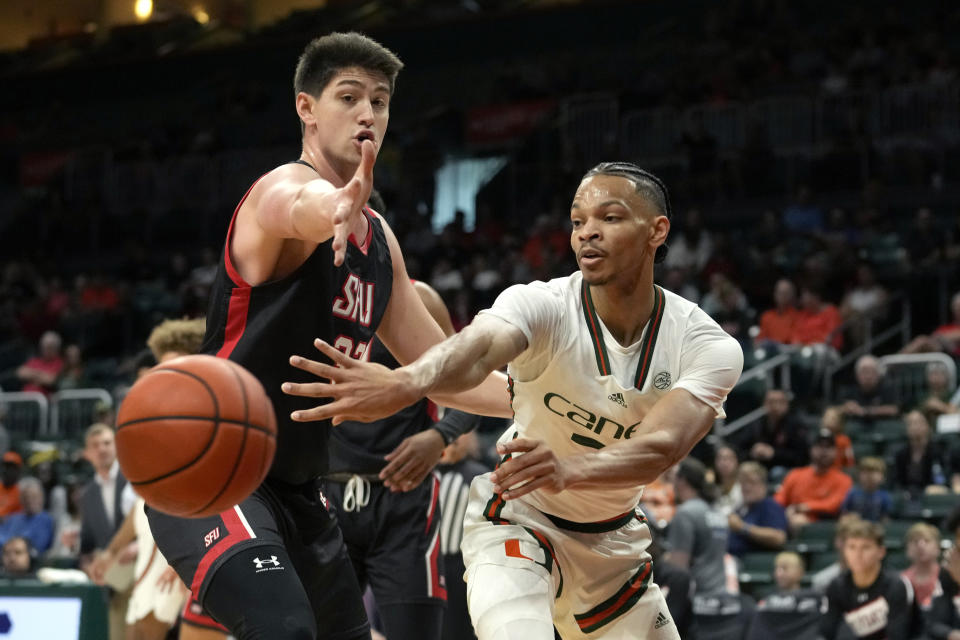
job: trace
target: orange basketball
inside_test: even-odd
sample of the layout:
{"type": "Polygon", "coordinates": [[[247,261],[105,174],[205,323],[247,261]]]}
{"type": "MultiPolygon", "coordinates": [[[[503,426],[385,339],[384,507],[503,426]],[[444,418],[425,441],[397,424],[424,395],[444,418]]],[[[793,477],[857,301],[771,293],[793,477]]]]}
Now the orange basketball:
{"type": "Polygon", "coordinates": [[[263,480],[271,466],[275,450],[276,420],[272,404],[261,383],[243,367],[229,360],[206,355],[191,355],[173,359],[156,366],[134,384],[121,404],[117,420],[116,441],[118,458],[122,471],[137,493],[153,508],[175,516],[197,518],[219,513],[246,499],[263,480]]]}

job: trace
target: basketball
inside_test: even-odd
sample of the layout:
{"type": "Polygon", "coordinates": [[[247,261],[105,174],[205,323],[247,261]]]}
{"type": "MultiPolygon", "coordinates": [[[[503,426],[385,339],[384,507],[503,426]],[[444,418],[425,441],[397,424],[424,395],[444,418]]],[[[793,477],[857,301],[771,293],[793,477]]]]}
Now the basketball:
{"type": "Polygon", "coordinates": [[[117,418],[116,441],[117,455],[122,471],[135,490],[153,508],[178,517],[199,518],[219,513],[246,499],[263,480],[271,466],[275,450],[276,420],[272,404],[261,383],[242,366],[229,360],[206,355],[190,355],[173,359],[157,365],[135,383],[121,404],[117,418]]]}

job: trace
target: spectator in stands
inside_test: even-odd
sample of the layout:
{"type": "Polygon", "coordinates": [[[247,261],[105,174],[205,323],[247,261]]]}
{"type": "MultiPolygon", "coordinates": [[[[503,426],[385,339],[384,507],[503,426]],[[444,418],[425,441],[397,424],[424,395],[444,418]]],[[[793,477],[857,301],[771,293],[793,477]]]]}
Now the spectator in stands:
{"type": "Polygon", "coordinates": [[[929,362],[926,367],[926,389],[915,402],[915,408],[923,413],[932,427],[936,424],[938,419],[941,415],[957,413],[960,408],[950,402],[954,390],[949,387],[948,368],[943,362],[929,362]]]}
{"type": "Polygon", "coordinates": [[[950,307],[952,316],[951,322],[937,327],[930,335],[920,335],[916,337],[900,350],[900,353],[908,353],[943,352],[960,359],[960,292],[957,292],[951,299],[950,307]]]}
{"type": "Polygon", "coordinates": [[[659,529],[665,529],[675,515],[676,505],[674,490],[674,480],[677,467],[675,466],[668,469],[653,482],[645,486],[641,499],[640,506],[649,519],[659,529]]]}
{"type": "Polygon", "coordinates": [[[703,226],[701,215],[698,209],[694,208],[686,211],[679,221],[679,232],[676,236],[671,238],[670,249],[664,261],[664,266],[670,269],[679,268],[689,276],[697,276],[706,265],[713,253],[712,235],[703,226]]]}
{"type": "Polygon", "coordinates": [[[880,361],[872,355],[864,355],[857,360],[855,366],[855,373],[856,385],[841,394],[841,410],[847,418],[853,418],[867,423],[876,419],[891,418],[898,416],[900,412],[896,395],[883,379],[884,373],[880,361]]]}
{"type": "Polygon", "coordinates": [[[698,303],[701,298],[700,291],[696,285],[694,279],[690,277],[686,271],[682,269],[674,267],[666,270],[663,277],[663,286],[667,289],[694,303],[698,303]]]}
{"type": "Polygon", "coordinates": [[[907,492],[910,496],[915,498],[928,491],[940,491],[946,486],[945,467],[942,453],[931,440],[930,426],[923,414],[918,411],[911,411],[905,417],[907,437],[908,442],[894,455],[893,486],[907,492]]]}
{"type": "Polygon", "coordinates": [[[88,385],[86,376],[85,365],[80,347],[76,344],[72,344],[67,346],[64,352],[64,365],[57,379],[56,384],[57,391],[64,390],[86,388],[88,385]]]}
{"type": "Polygon", "coordinates": [[[791,280],[785,278],[777,281],[773,292],[774,307],[763,312],[760,317],[759,324],[759,331],[754,339],[756,346],[778,348],[793,341],[794,326],[800,314],[796,306],[796,288],[791,280]]]}
{"type": "Polygon", "coordinates": [[[826,429],[821,429],[810,448],[811,465],[789,471],[775,498],[786,510],[791,530],[795,531],[807,524],[822,518],[837,517],[844,499],[853,484],[851,478],[833,466],[836,455],[835,439],[833,433],[826,429]]]}
{"type": "MultiPolygon", "coordinates": [[[[81,502],[80,568],[86,571],[90,568],[95,551],[105,549],[135,502],[136,496],[120,470],[117,460],[114,432],[110,426],[102,423],[95,423],[86,431],[84,456],[94,467],[94,477],[85,485],[81,502]]],[[[129,588],[111,593],[108,612],[111,640],[116,640],[123,637],[124,621],[130,592],[129,588]]],[[[135,542],[126,547],[121,554],[118,563],[127,567],[131,577],[137,549],[135,542]]]]}
{"type": "Polygon", "coordinates": [[[943,592],[939,579],[940,573],[939,557],[940,553],[940,532],[936,527],[920,521],[909,528],[905,534],[906,553],[911,563],[909,567],[902,571],[902,575],[909,580],[913,588],[918,605],[924,611],[929,610],[932,604],[933,596],[943,592]]]}
{"type": "Polygon", "coordinates": [[[834,466],[842,470],[848,468],[854,467],[856,463],[852,442],[849,436],[845,432],[845,419],[841,410],[837,407],[827,407],[823,412],[820,423],[820,428],[826,428],[833,432],[835,437],[835,444],[837,448],[837,455],[835,461],[834,466]]]}
{"type": "Polygon", "coordinates": [[[793,551],[784,551],[777,554],[774,561],[774,580],[777,586],[777,594],[784,594],[797,591],[802,588],[802,581],[805,574],[805,569],[803,560],[799,554],[793,551]]]}
{"type": "Polygon", "coordinates": [[[43,554],[52,546],[54,531],[54,521],[50,514],[43,510],[44,496],[42,484],[35,477],[26,477],[19,481],[21,499],[23,506],[23,511],[12,514],[6,518],[0,526],[0,544],[13,537],[21,536],[26,538],[30,541],[32,549],[38,554],[43,554]]]}
{"type": "Polygon", "coordinates": [[[904,242],[910,262],[911,270],[928,269],[935,266],[941,260],[941,247],[943,240],[942,232],[934,226],[934,218],[930,209],[926,207],[916,209],[911,227],[904,242]]]}
{"type": "Polygon", "coordinates": [[[16,374],[21,382],[23,391],[34,391],[49,394],[55,390],[57,378],[65,365],[61,353],[61,336],[54,331],[47,331],[42,335],[39,345],[39,355],[30,358],[16,370],[16,374]]]}
{"type": "Polygon", "coordinates": [[[22,509],[19,483],[22,471],[22,457],[14,451],[8,451],[2,455],[2,472],[0,472],[0,520],[22,509]]]}
{"type": "Polygon", "coordinates": [[[800,420],[791,410],[791,398],[787,390],[771,389],[766,392],[763,405],[765,413],[754,422],[743,427],[734,437],[742,451],[746,452],[745,458],[759,462],[768,468],[775,479],[781,478],[789,469],[802,466],[808,462],[808,443],[806,429],[800,420]]]}
{"type": "Polygon", "coordinates": [[[675,495],[678,505],[676,512],[667,530],[667,544],[669,551],[665,557],[666,561],[681,568],[690,570],[695,584],[695,593],[699,595],[726,592],[726,584],[724,558],[727,546],[728,530],[727,519],[711,507],[705,498],[708,491],[705,466],[694,458],[688,457],[679,463],[674,482],[675,495]]]}
{"type": "Polygon", "coordinates": [[[826,591],[827,609],[821,620],[820,631],[826,640],[834,640],[845,622],[856,638],[913,638],[921,623],[912,588],[900,575],[883,570],[883,559],[886,553],[883,527],[876,523],[861,521],[849,529],[844,545],[843,553],[848,569],[830,583],[826,591]]]}
{"type": "Polygon", "coordinates": [[[745,462],[740,465],[738,472],[739,482],[743,492],[743,505],[735,512],[728,515],[728,524],[730,531],[728,546],[729,553],[736,557],[741,557],[747,552],[776,550],[782,548],[786,541],[788,524],[784,507],[768,496],[766,468],[755,462],[745,462]]]}
{"type": "Polygon", "coordinates": [[[960,640],[960,608],[955,603],[960,596],[960,546],[960,508],[955,508],[945,521],[943,527],[953,538],[953,543],[949,550],[945,553],[939,574],[939,579],[943,593],[934,596],[930,608],[926,613],[926,632],[931,640],[960,640]]]}
{"type": "Polygon", "coordinates": [[[713,475],[718,494],[714,502],[714,508],[726,516],[736,511],[743,503],[743,497],[738,478],[739,457],[737,451],[731,446],[727,444],[721,444],[717,447],[714,457],[713,475]]]}
{"type": "Polygon", "coordinates": [[[886,303],[888,296],[886,289],[877,282],[872,265],[866,262],[861,262],[858,266],[855,284],[848,290],[841,301],[840,310],[843,319],[850,324],[850,330],[856,344],[862,344],[865,335],[861,321],[875,315],[881,310],[886,303]]]}
{"type": "Polygon", "coordinates": [[[3,577],[10,578],[17,578],[30,577],[32,574],[32,568],[34,553],[28,540],[20,535],[9,539],[4,543],[2,549],[3,573],[3,577]]]}
{"type": "Polygon", "coordinates": [[[725,331],[738,340],[742,342],[746,341],[749,327],[752,322],[754,312],[750,307],[743,291],[723,272],[714,272],[710,278],[711,287],[700,301],[701,308],[717,322],[725,331]]]}
{"type": "Polygon", "coordinates": [[[824,301],[820,287],[812,284],[807,284],[801,287],[801,303],[800,312],[794,327],[790,342],[794,344],[812,346],[822,345],[826,348],[841,349],[843,340],[842,334],[839,330],[842,324],[842,318],[839,311],[835,306],[824,301]]]}
{"type": "Polygon", "coordinates": [[[831,564],[816,572],[811,579],[811,585],[813,589],[821,593],[825,592],[831,582],[845,571],[847,567],[843,554],[843,549],[848,531],[856,524],[863,521],[859,515],[854,513],[841,515],[834,530],[833,544],[836,560],[831,564]]]}
{"type": "Polygon", "coordinates": [[[890,515],[892,510],[892,500],[888,492],[882,488],[885,478],[886,465],[882,458],[874,457],[864,457],[858,465],[858,485],[850,489],[845,498],[841,509],[842,513],[855,513],[865,520],[884,523],[890,515]]]}

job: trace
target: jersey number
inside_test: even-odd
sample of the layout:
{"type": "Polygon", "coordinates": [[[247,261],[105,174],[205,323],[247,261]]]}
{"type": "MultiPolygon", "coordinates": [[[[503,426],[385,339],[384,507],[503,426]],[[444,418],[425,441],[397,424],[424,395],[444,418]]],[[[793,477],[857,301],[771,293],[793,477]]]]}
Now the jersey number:
{"type": "Polygon", "coordinates": [[[350,336],[339,335],[332,345],[339,350],[346,355],[354,359],[365,362],[368,361],[368,342],[355,342],[350,336]]]}

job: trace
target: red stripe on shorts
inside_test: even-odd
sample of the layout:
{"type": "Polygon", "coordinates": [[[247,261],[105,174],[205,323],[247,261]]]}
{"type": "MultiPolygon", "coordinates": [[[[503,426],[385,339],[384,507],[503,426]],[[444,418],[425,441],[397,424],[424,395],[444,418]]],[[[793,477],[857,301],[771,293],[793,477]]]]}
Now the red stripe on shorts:
{"type": "Polygon", "coordinates": [[[220,542],[216,544],[201,558],[190,587],[193,597],[199,597],[200,588],[211,566],[223,553],[236,544],[245,540],[252,539],[252,537],[238,515],[237,511],[238,507],[233,507],[221,513],[220,516],[228,533],[220,542]]]}

